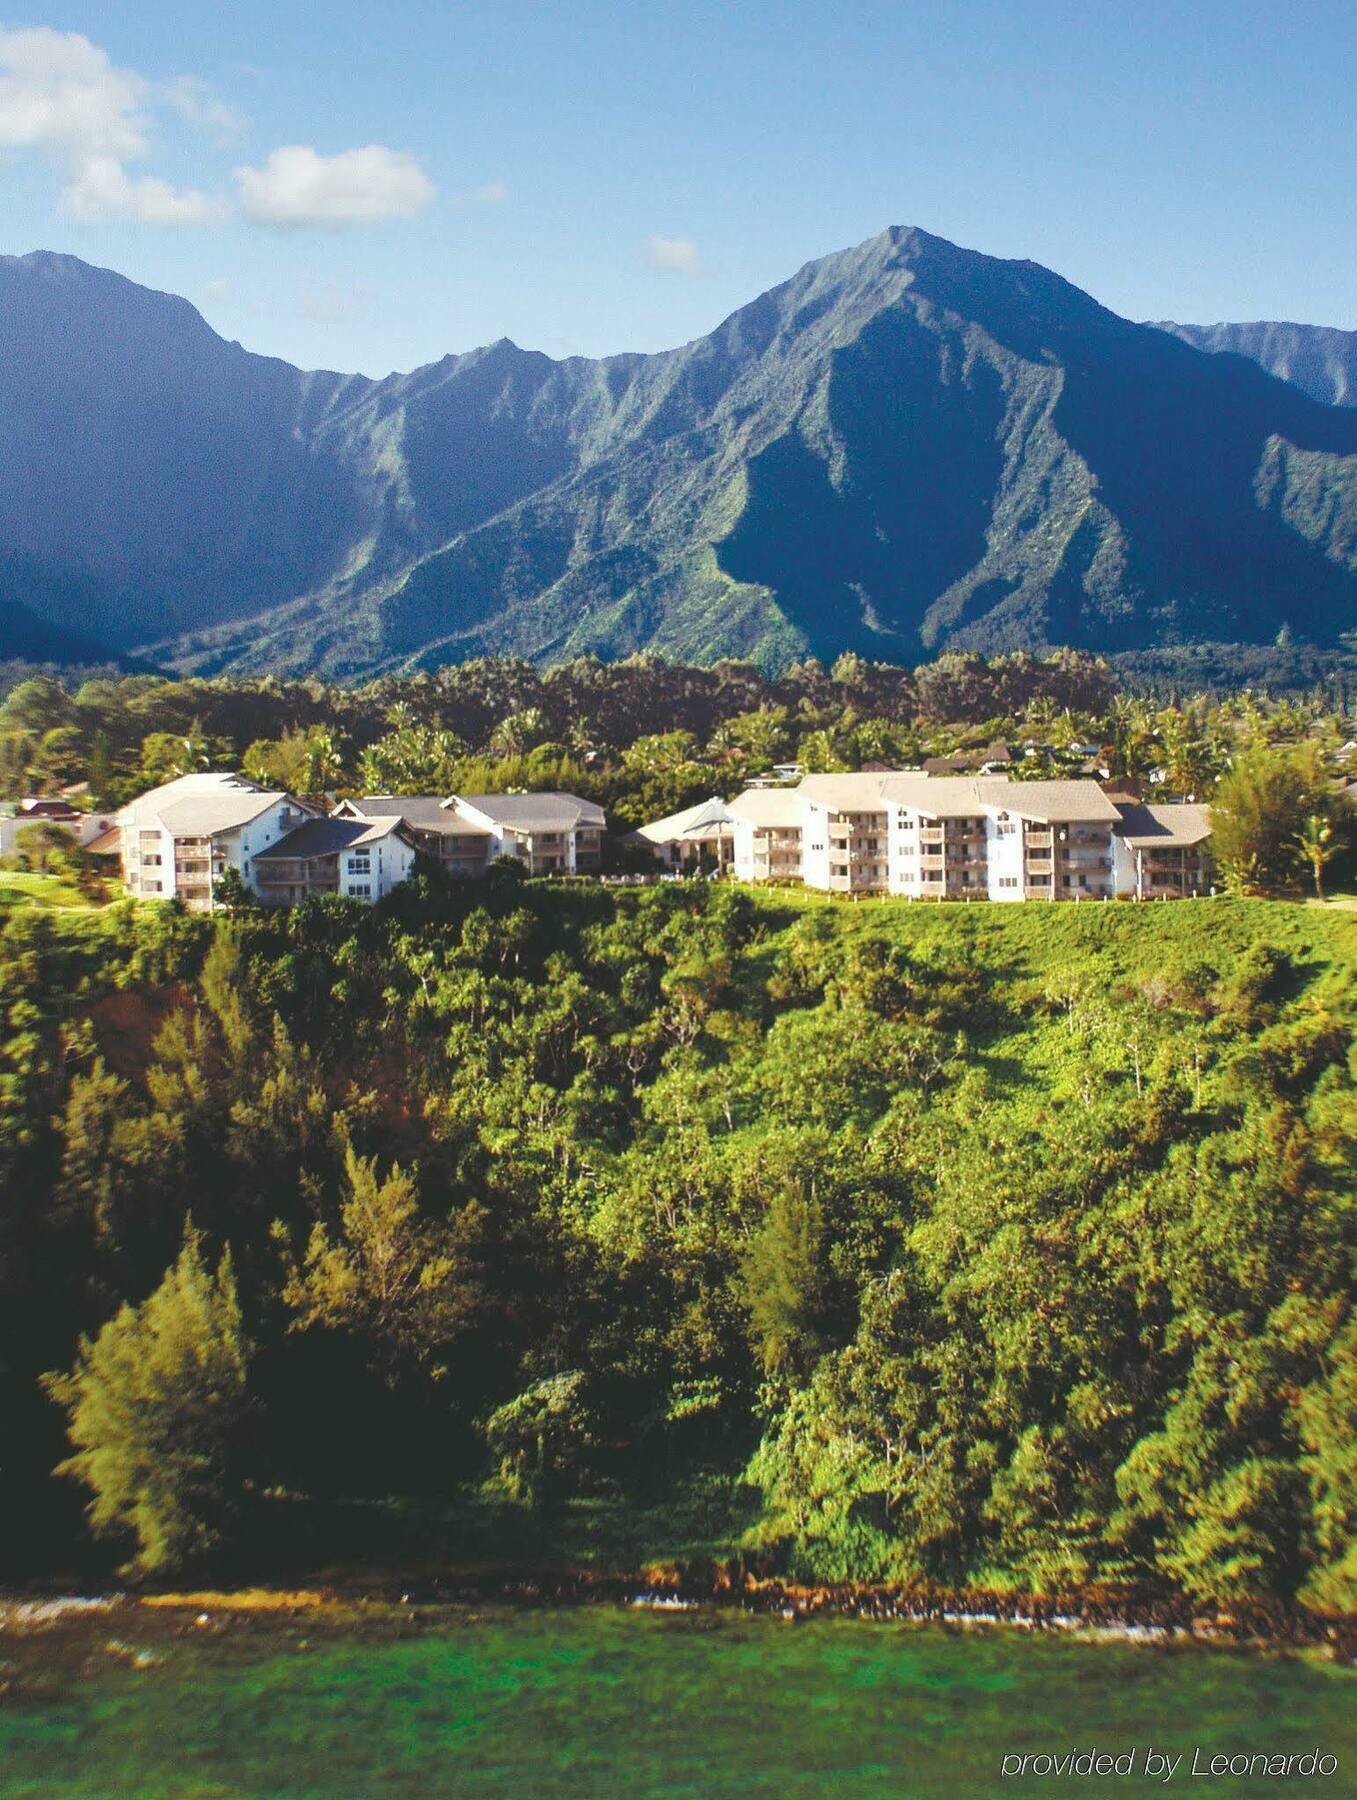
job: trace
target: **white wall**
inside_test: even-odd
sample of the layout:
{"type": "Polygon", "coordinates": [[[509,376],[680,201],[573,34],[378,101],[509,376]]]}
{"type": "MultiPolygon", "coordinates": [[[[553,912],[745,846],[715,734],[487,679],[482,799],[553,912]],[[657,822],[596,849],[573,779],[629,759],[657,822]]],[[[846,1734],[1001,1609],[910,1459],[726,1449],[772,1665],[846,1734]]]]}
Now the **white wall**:
{"type": "Polygon", "coordinates": [[[1019,819],[990,811],[986,817],[987,880],[989,899],[999,901],[1020,901],[1024,899],[1023,825],[1019,819]]]}
{"type": "Polygon", "coordinates": [[[1137,885],[1136,852],[1125,841],[1122,836],[1114,832],[1112,837],[1113,847],[1113,891],[1118,894],[1135,893],[1137,885]]]}
{"type": "Polygon", "coordinates": [[[916,896],[921,892],[920,872],[918,859],[920,821],[918,815],[906,808],[891,807],[888,812],[888,888],[891,893],[916,896]]]}
{"type": "Polygon", "coordinates": [[[802,826],[802,879],[807,886],[828,889],[830,881],[830,860],[828,826],[831,809],[826,805],[805,799],[803,803],[802,826]]]}
{"type": "Polygon", "coordinates": [[[416,851],[393,832],[381,841],[339,852],[339,892],[343,895],[373,903],[384,898],[409,877],[415,861],[416,851]]]}
{"type": "Polygon", "coordinates": [[[259,892],[254,872],[253,858],[271,847],[315,814],[301,809],[295,801],[284,798],[275,802],[262,813],[246,825],[233,831],[213,835],[213,850],[225,846],[226,866],[238,868],[252,891],[259,892]]]}

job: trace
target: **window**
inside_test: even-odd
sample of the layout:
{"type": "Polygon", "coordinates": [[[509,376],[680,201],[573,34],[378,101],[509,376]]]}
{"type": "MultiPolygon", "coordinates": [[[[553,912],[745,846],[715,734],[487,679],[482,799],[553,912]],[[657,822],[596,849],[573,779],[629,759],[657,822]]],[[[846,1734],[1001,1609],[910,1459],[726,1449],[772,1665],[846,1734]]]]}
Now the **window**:
{"type": "Polygon", "coordinates": [[[371,895],[371,884],[363,884],[351,884],[349,890],[349,896],[362,899],[369,899],[371,895]]]}
{"type": "Polygon", "coordinates": [[[367,874],[371,873],[370,853],[363,853],[358,855],[350,856],[347,861],[347,868],[350,875],[367,874]]]}
{"type": "Polygon", "coordinates": [[[1000,888],[1015,889],[1018,885],[1018,879],[1014,876],[999,876],[997,884],[1000,888]]]}

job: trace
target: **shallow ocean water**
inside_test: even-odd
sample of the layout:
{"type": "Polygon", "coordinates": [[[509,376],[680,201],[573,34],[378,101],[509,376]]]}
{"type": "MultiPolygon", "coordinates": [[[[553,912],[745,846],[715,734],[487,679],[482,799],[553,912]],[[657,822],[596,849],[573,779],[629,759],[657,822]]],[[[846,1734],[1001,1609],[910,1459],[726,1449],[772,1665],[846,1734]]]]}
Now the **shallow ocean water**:
{"type": "Polygon", "coordinates": [[[381,1796],[611,1796],[830,1795],[912,1797],[1180,1792],[1236,1800],[1300,1788],[1310,1794],[1357,1795],[1357,1675],[1307,1657],[1184,1646],[1162,1647],[831,1619],[797,1625],[715,1611],[661,1615],[596,1606],[567,1609],[437,1609],[413,1620],[385,1612],[368,1617],[172,1620],[129,1607],[26,1637],[0,1631],[0,1672],[11,1684],[0,1704],[0,1794],[57,1800],[360,1799],[381,1796]],[[1190,1777],[1192,1754],[1318,1749],[1339,1758],[1333,1778],[1190,1777]],[[1004,1776],[1003,1754],[1096,1749],[1136,1756],[1131,1776],[1004,1776]],[[1184,1758],[1169,1783],[1142,1771],[1150,1748],[1184,1758]]]}

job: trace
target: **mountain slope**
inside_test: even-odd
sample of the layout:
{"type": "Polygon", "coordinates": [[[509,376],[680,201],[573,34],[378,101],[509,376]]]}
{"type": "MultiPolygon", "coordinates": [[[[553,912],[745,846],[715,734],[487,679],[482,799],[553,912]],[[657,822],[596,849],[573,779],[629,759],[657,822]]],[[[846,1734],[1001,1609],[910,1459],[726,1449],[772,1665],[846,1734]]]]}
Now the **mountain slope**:
{"type": "Polygon", "coordinates": [[[1157,326],[1199,349],[1247,356],[1277,378],[1290,382],[1320,403],[1357,408],[1357,331],[1285,322],[1225,323],[1207,326],[1164,322],[1157,326]]]}
{"type": "Polygon", "coordinates": [[[57,624],[194,669],[367,671],[503,650],[542,659],[650,648],[696,660],[741,653],[771,663],[848,648],[903,660],[954,643],[990,648],[1065,642],[1112,650],[1198,640],[1270,641],[1282,624],[1321,644],[1357,623],[1357,413],[1321,405],[1241,358],[1209,356],[1162,331],[1123,320],[1039,265],[986,258],[917,231],[895,230],[812,264],[693,343],[659,355],[558,361],[502,343],[382,381],[299,371],[222,342],[188,305],[63,257],[0,260],[0,401],[26,454],[0,475],[0,546],[55,579],[29,603],[57,624]]]}

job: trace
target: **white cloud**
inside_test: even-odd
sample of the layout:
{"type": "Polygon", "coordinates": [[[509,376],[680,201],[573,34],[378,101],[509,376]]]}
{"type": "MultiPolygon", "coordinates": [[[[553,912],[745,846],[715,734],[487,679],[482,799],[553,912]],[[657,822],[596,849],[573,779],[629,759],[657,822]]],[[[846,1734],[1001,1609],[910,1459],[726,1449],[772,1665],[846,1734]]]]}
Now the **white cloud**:
{"type": "Polygon", "coordinates": [[[123,218],[162,224],[201,223],[218,210],[206,195],[192,189],[178,189],[156,176],[129,177],[124,165],[147,153],[149,124],[146,109],[153,98],[152,86],[133,71],[116,67],[105,52],[81,34],[39,27],[10,31],[0,28],[0,148],[30,149],[46,156],[66,170],[68,179],[61,196],[63,210],[83,221],[123,218]]]}
{"type": "Polygon", "coordinates": [[[92,156],[111,156],[121,160],[138,156],[146,150],[145,120],[140,111],[148,86],[136,73],[114,67],[107,55],[83,35],[38,27],[11,31],[0,28],[0,147],[36,149],[75,163],[92,156]]]}
{"type": "Polygon", "coordinates": [[[220,99],[206,82],[194,76],[184,75],[165,83],[157,90],[167,106],[190,124],[207,133],[219,144],[236,143],[244,134],[247,121],[241,112],[220,99]]]}
{"type": "Polygon", "coordinates": [[[275,149],[261,168],[242,167],[235,170],[244,214],[253,221],[277,226],[333,228],[411,216],[432,199],[435,189],[414,157],[377,144],[325,156],[306,145],[293,145],[275,149]]]}
{"type": "MultiPolygon", "coordinates": [[[[42,28],[0,29],[0,150],[30,151],[48,159],[62,173],[61,210],[82,222],[125,220],[162,225],[197,225],[239,215],[262,224],[331,227],[411,216],[433,197],[433,186],[414,157],[375,144],[326,157],[301,144],[275,149],[262,166],[237,168],[238,203],[128,168],[148,154],[155,122],[171,112],[220,144],[240,137],[244,119],[197,76],[186,75],[158,84],[114,63],[106,52],[81,33],[42,28]]],[[[466,203],[489,204],[508,198],[503,183],[493,182],[462,197],[466,203]]]]}
{"type": "Polygon", "coordinates": [[[203,224],[220,215],[220,204],[197,189],[179,189],[155,176],[131,177],[115,156],[86,157],[78,166],[73,180],[62,190],[61,203],[64,211],[82,222],[93,223],[115,218],[153,224],[203,224]]]}
{"type": "Polygon", "coordinates": [[[696,244],[690,239],[653,236],[647,241],[646,258],[649,266],[658,270],[694,275],[699,269],[699,257],[696,244]]]}

